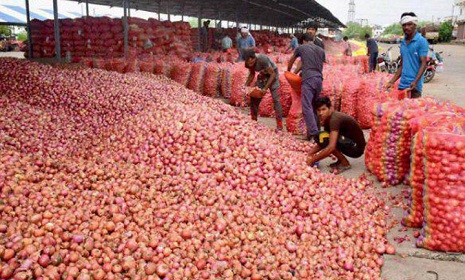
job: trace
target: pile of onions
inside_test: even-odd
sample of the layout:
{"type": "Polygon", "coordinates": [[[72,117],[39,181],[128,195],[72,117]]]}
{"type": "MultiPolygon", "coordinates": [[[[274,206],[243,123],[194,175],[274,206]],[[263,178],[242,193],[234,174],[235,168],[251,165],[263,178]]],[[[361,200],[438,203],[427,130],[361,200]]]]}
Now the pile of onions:
{"type": "Polygon", "coordinates": [[[371,182],[365,178],[349,179],[322,173],[304,164],[309,144],[296,141],[293,137],[262,126],[223,102],[199,95],[163,77],[140,73],[124,74],[91,69],[66,70],[15,59],[0,59],[0,187],[0,233],[0,278],[71,279],[218,279],[380,279],[380,268],[383,264],[382,253],[394,253],[393,247],[386,240],[387,225],[384,201],[376,198],[371,182]]]}

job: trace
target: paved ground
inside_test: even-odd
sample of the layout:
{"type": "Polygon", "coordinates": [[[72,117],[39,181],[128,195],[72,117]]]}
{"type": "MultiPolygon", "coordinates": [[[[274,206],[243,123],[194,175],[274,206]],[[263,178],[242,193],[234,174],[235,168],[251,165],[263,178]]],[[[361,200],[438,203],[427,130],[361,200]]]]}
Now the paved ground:
{"type": "MultiPolygon", "coordinates": [[[[400,205],[393,205],[392,210],[393,219],[396,225],[387,236],[396,247],[396,254],[392,256],[385,255],[385,264],[382,270],[382,279],[391,280],[465,280],[465,254],[451,254],[420,249],[415,247],[414,229],[405,228],[399,225],[403,214],[402,204],[400,205]],[[399,244],[394,241],[394,237],[405,237],[409,239],[399,244]]],[[[465,45],[434,45],[435,51],[444,51],[445,65],[444,73],[438,73],[432,81],[424,86],[424,96],[431,96],[444,100],[448,100],[460,106],[465,107],[465,45]]],[[[350,178],[355,178],[367,172],[363,158],[351,161],[353,168],[340,175],[350,178]]],[[[406,190],[409,186],[401,185],[384,189],[374,176],[370,176],[379,190],[381,196],[385,197],[392,196],[399,196],[402,190],[406,190]]],[[[265,118],[260,118],[259,122],[275,128],[275,119],[265,118]]],[[[325,160],[320,163],[322,172],[329,172],[327,166],[331,161],[325,160]]],[[[393,57],[397,57],[398,49],[397,45],[381,45],[384,48],[392,46],[393,57]]],[[[23,57],[22,53],[13,53],[0,53],[0,57],[5,56],[23,57]]],[[[364,132],[368,139],[369,130],[364,132]]],[[[248,114],[248,109],[243,112],[248,114]]]]}
{"type": "Polygon", "coordinates": [[[0,52],[0,57],[11,57],[20,58],[24,58],[24,53],[22,52],[0,52]]]}

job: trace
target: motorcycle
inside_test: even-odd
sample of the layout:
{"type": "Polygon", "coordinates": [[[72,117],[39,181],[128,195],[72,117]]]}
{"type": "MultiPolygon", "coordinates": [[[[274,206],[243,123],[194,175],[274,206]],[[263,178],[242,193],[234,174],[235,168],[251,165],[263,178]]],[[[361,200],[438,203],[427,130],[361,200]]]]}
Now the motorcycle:
{"type": "Polygon", "coordinates": [[[424,83],[427,83],[431,81],[434,77],[436,72],[442,72],[443,70],[443,59],[441,54],[444,52],[440,51],[442,52],[435,52],[434,49],[430,47],[431,55],[428,55],[427,60],[427,67],[424,73],[424,83]]]}
{"type": "Polygon", "coordinates": [[[392,57],[390,50],[393,48],[389,47],[386,52],[382,53],[378,58],[378,67],[380,72],[387,72],[391,74],[397,73],[396,72],[398,68],[398,62],[397,60],[393,60],[392,57]]]}

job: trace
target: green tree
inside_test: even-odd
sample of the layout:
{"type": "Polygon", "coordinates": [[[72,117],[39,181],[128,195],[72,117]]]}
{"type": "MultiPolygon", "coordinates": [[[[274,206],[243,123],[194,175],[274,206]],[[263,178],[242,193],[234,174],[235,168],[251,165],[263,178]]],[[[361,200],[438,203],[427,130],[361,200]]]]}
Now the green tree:
{"type": "Polygon", "coordinates": [[[362,40],[366,39],[364,38],[365,34],[370,34],[370,36],[372,35],[372,31],[371,27],[367,26],[362,27],[360,24],[351,22],[347,24],[347,28],[342,32],[343,36],[348,36],[346,37],[353,38],[362,40]]]}
{"type": "Polygon", "coordinates": [[[12,33],[11,32],[9,26],[3,25],[1,26],[0,27],[0,34],[2,34],[8,36],[12,33]]]}
{"type": "Polygon", "coordinates": [[[439,41],[444,42],[450,42],[452,37],[453,28],[454,28],[451,22],[452,21],[446,21],[442,23],[441,24],[439,30],[439,41]]]}
{"type": "Polygon", "coordinates": [[[27,37],[28,35],[26,31],[24,31],[20,32],[17,36],[17,40],[20,41],[24,41],[28,39],[27,37]]]}
{"type": "Polygon", "coordinates": [[[403,33],[402,27],[399,23],[395,23],[386,27],[384,31],[383,30],[383,35],[393,34],[396,35],[402,35],[403,33]]]}

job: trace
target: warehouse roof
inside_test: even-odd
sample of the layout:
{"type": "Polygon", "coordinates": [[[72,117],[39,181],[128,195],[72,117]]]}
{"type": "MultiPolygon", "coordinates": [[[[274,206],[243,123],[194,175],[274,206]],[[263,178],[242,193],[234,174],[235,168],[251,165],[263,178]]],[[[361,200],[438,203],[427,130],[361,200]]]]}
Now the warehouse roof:
{"type": "MultiPolygon", "coordinates": [[[[318,22],[321,27],[344,27],[344,25],[327,9],[314,0],[206,0],[130,0],[130,8],[151,12],[204,18],[211,19],[218,19],[236,22],[245,23],[257,24],[282,27],[305,26],[308,22],[313,21],[318,22]]],[[[88,0],[88,4],[94,4],[105,5],[115,7],[123,7],[123,1],[119,0],[88,0]]],[[[76,2],[86,2],[82,0],[69,0],[76,2]]]]}

